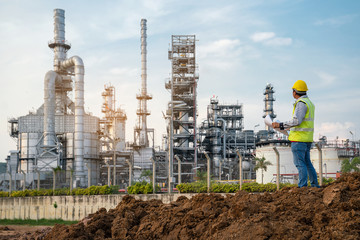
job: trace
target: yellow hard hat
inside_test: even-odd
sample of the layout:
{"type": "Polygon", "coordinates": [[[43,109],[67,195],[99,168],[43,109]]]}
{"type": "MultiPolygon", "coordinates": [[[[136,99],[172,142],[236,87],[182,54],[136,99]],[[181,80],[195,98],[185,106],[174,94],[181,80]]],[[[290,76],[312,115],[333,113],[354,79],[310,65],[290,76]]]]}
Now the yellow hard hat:
{"type": "Polygon", "coordinates": [[[295,90],[300,92],[304,92],[308,91],[307,84],[302,80],[297,80],[294,84],[292,88],[292,89],[296,89],[295,90]]]}

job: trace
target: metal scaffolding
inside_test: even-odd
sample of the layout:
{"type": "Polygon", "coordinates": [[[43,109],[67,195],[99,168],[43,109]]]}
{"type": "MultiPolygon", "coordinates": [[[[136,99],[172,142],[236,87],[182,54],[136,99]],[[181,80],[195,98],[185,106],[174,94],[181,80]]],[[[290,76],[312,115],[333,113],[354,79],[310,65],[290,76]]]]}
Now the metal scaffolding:
{"type": "Polygon", "coordinates": [[[170,182],[174,182],[173,177],[174,156],[177,155],[181,161],[183,176],[183,182],[192,179],[192,169],[197,166],[196,126],[197,105],[196,100],[196,92],[198,77],[195,53],[195,47],[196,39],[195,35],[172,35],[171,47],[168,53],[168,57],[172,64],[172,72],[171,79],[165,84],[165,88],[171,91],[171,100],[168,104],[167,117],[169,121],[168,137],[169,141],[169,178],[170,182]]]}

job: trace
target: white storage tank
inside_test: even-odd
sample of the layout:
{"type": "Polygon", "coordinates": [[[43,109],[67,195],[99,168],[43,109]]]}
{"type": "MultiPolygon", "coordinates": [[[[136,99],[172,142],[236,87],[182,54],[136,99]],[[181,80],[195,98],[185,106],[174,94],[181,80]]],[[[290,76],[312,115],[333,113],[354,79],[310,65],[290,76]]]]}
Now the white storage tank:
{"type": "MultiPolygon", "coordinates": [[[[263,182],[264,184],[272,182],[275,183],[276,181],[276,174],[277,170],[276,165],[276,154],[273,148],[275,146],[279,152],[280,156],[280,174],[284,182],[294,183],[294,178],[296,178],[298,173],[297,169],[294,164],[291,150],[291,146],[283,145],[277,146],[272,144],[271,145],[267,145],[256,148],[256,157],[259,158],[265,157],[266,161],[268,161],[273,165],[267,166],[267,171],[263,171],[264,176],[263,177],[263,182]]],[[[256,182],[261,183],[262,170],[259,168],[256,172],[256,182]]]]}
{"type": "MultiPolygon", "coordinates": [[[[336,173],[341,171],[341,164],[342,160],[338,157],[338,153],[336,148],[334,147],[325,147],[321,149],[322,151],[322,165],[323,177],[332,178],[336,178],[336,173]]],[[[319,172],[319,152],[315,146],[311,151],[311,156],[310,156],[313,163],[315,169],[318,174],[319,172]]]]}

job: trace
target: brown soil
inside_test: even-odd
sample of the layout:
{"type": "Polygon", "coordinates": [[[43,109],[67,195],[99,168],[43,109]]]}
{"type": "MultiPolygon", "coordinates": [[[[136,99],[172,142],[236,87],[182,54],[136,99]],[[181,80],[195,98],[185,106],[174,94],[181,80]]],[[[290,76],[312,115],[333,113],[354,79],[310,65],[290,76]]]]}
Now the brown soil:
{"type": "Polygon", "coordinates": [[[18,225],[10,225],[6,226],[0,226],[0,240],[21,239],[27,239],[26,236],[36,235],[41,236],[41,233],[49,232],[51,228],[48,226],[38,226],[18,225]]]}
{"type": "Polygon", "coordinates": [[[44,239],[79,239],[83,240],[92,239],[217,239],[360,239],[360,172],[349,175],[345,175],[325,188],[287,188],[272,194],[250,194],[242,191],[234,195],[229,195],[225,197],[215,194],[200,194],[190,199],[181,196],[177,201],[170,204],[164,204],[160,201],[155,200],[146,202],[137,200],[130,196],[125,196],[120,204],[114,209],[107,211],[102,209],[86,218],[80,222],[71,226],[57,225],[47,234],[44,239]]]}

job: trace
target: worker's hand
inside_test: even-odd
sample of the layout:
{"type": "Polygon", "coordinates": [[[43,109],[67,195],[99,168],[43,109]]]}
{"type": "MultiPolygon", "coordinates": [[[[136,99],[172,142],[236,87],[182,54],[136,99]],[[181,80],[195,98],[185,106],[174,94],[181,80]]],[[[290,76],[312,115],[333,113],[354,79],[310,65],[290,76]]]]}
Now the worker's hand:
{"type": "Polygon", "coordinates": [[[276,122],[273,122],[272,125],[273,128],[280,128],[280,123],[276,122]]]}

